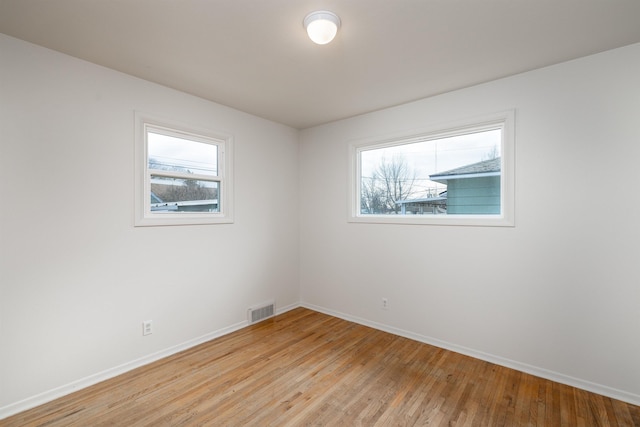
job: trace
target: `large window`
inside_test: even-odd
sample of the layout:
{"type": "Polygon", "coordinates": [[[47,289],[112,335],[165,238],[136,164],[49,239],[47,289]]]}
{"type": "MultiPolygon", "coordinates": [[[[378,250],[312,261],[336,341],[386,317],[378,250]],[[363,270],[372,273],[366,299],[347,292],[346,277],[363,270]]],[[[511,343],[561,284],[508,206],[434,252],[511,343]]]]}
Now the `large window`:
{"type": "Polygon", "coordinates": [[[136,114],[136,226],[225,223],[232,222],[231,159],[231,137],[204,130],[198,130],[165,122],[142,114],[136,114]]]}
{"type": "Polygon", "coordinates": [[[462,225],[513,225],[514,151],[513,112],[506,112],[452,126],[384,140],[367,140],[350,145],[351,167],[350,171],[351,187],[350,221],[357,222],[462,225]]]}

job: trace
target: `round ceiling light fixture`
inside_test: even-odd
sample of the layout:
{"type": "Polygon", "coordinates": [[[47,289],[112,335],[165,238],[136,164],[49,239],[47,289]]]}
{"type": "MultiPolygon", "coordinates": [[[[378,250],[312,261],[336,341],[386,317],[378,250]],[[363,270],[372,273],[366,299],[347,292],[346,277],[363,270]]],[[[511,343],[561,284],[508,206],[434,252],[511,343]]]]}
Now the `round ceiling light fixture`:
{"type": "Polygon", "coordinates": [[[340,18],[332,12],[328,11],[316,11],[307,15],[304,19],[303,24],[310,38],[314,43],[322,45],[329,43],[333,40],[341,24],[340,18]]]}

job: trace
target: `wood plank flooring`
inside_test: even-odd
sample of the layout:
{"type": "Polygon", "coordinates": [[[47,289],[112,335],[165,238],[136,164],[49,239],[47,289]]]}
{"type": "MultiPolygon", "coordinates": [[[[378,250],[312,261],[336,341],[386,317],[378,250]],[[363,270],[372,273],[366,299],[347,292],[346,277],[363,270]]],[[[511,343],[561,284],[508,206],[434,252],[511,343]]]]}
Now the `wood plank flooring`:
{"type": "Polygon", "coordinates": [[[640,426],[640,407],[584,391],[305,309],[300,308],[233,333],[1,421],[2,426],[393,426],[429,425],[472,426],[640,426]]]}

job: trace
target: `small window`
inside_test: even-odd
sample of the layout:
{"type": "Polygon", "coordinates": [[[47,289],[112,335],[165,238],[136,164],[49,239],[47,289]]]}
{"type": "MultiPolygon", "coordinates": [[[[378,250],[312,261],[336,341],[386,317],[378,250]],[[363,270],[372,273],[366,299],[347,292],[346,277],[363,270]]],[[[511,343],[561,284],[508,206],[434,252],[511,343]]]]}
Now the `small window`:
{"type": "Polygon", "coordinates": [[[233,222],[232,211],[231,155],[231,137],[207,131],[193,129],[180,125],[175,125],[136,113],[136,226],[172,225],[226,223],[233,222]]]}
{"type": "Polygon", "coordinates": [[[513,111],[448,128],[385,140],[366,141],[350,145],[351,212],[348,218],[353,222],[460,225],[513,225],[514,179],[514,148],[513,111]]]}

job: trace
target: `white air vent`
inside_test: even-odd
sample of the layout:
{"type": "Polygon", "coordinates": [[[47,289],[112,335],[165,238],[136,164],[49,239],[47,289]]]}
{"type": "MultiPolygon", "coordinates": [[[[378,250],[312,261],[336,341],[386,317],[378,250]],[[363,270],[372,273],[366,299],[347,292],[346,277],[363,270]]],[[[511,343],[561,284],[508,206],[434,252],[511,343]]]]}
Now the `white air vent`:
{"type": "Polygon", "coordinates": [[[248,320],[249,324],[257,323],[265,319],[273,317],[275,314],[275,301],[271,301],[266,303],[256,306],[249,308],[248,313],[248,320]]]}

